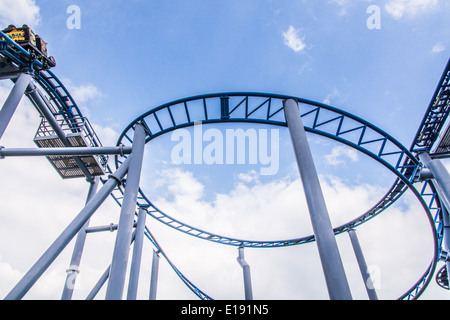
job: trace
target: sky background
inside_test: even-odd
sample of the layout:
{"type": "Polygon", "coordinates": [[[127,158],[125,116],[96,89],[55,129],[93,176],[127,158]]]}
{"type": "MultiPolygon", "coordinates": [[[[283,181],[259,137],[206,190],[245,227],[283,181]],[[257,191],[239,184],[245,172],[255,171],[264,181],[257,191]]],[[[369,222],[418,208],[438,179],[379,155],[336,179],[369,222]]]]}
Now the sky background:
{"type": "MultiPolygon", "coordinates": [[[[150,109],[175,99],[207,93],[238,91],[266,92],[296,96],[326,103],[357,115],[386,131],[409,148],[450,55],[450,2],[446,0],[388,0],[384,1],[310,0],[272,1],[268,0],[108,1],[0,0],[0,26],[29,24],[48,44],[48,53],[55,57],[57,64],[53,71],[65,85],[91,123],[105,146],[115,145],[120,134],[131,121],[150,109]],[[367,8],[373,4],[380,8],[380,29],[369,29],[367,8]],[[67,7],[77,5],[80,9],[80,29],[69,29],[67,7]]],[[[260,176],[258,166],[177,166],[170,162],[170,133],[147,144],[141,185],[156,205],[173,217],[212,232],[247,239],[285,239],[308,235],[312,232],[287,130],[280,127],[280,169],[277,175],[269,177],[260,176]]],[[[0,171],[4,182],[0,186],[1,207],[0,244],[0,296],[4,297],[83,207],[88,188],[84,179],[62,181],[46,159],[11,159],[1,160],[0,171]]],[[[427,219],[417,200],[408,194],[394,206],[357,230],[368,264],[379,270],[380,287],[378,293],[379,299],[395,299],[412,286],[424,272],[432,258],[432,241],[427,219]]],[[[394,176],[365,156],[329,140],[308,135],[334,226],[356,217],[375,204],[394,182],[394,176]]],[[[237,248],[206,242],[177,232],[148,217],[147,224],[175,265],[197,286],[215,299],[244,299],[242,270],[236,261],[237,248]]],[[[315,243],[294,247],[274,249],[246,249],[246,259],[251,267],[255,299],[328,299],[315,243]]],[[[115,233],[88,235],[75,299],[83,299],[110,263],[115,233]]],[[[23,99],[1,142],[6,147],[35,147],[32,140],[39,124],[38,114],[29,101],[23,99]]],[[[60,299],[73,243],[59,257],[25,298],[32,299],[60,299]]],[[[348,237],[345,233],[337,238],[353,297],[362,300],[367,297],[348,237]]],[[[195,297],[180,281],[165,262],[161,260],[158,299],[191,299],[195,297]]],[[[90,225],[105,225],[118,222],[119,208],[110,198],[94,216],[90,225]]],[[[144,251],[138,299],[148,298],[152,246],[148,242],[144,251]]],[[[438,287],[433,280],[423,299],[449,299],[448,292],[438,287]]],[[[0,102],[5,100],[13,84],[4,80],[0,85],[0,102]]]]}

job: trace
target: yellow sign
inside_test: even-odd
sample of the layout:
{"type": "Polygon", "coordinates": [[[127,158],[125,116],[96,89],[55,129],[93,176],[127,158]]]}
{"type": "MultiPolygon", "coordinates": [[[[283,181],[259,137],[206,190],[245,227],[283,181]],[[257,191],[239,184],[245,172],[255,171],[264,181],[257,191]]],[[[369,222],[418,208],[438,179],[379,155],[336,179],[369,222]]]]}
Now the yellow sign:
{"type": "Polygon", "coordinates": [[[8,35],[12,40],[17,41],[25,41],[25,31],[16,29],[15,29],[5,34],[8,35]]]}

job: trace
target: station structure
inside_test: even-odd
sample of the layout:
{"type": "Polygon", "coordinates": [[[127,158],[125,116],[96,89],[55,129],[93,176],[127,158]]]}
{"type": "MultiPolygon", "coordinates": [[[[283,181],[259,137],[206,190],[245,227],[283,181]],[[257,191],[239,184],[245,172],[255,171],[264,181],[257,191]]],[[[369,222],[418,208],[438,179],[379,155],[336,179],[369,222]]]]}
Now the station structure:
{"type": "MultiPolygon", "coordinates": [[[[433,239],[433,258],[423,273],[417,275],[417,280],[397,299],[402,300],[418,299],[433,279],[445,290],[449,290],[450,232],[450,176],[440,159],[450,157],[450,59],[446,66],[411,145],[408,149],[388,133],[360,117],[331,106],[299,97],[265,93],[235,92],[207,94],[173,101],[152,109],[138,117],[125,128],[115,146],[103,146],[87,118],[83,116],[68,90],[47,65],[0,30],[0,79],[12,81],[14,85],[0,111],[0,141],[23,96],[30,100],[41,116],[41,123],[34,138],[37,148],[18,148],[0,147],[0,158],[35,156],[46,157],[62,179],[85,178],[89,186],[86,205],[7,295],[6,300],[21,300],[70,242],[75,241],[67,279],[73,284],[78,274],[87,234],[94,232],[117,231],[112,259],[86,299],[94,299],[102,287],[106,285],[106,300],[137,299],[142,249],[147,240],[153,247],[153,258],[149,299],[156,299],[159,259],[164,258],[181,280],[201,300],[213,299],[193,283],[174,265],[146,225],[147,217],[158,221],[184,234],[239,249],[237,260],[243,270],[245,299],[253,299],[250,267],[245,259],[244,248],[273,248],[316,243],[330,300],[351,300],[352,296],[344,270],[336,240],[337,235],[344,233],[349,235],[370,300],[378,299],[376,291],[370,284],[370,274],[356,233],[357,227],[376,217],[410,190],[417,199],[428,220],[433,239]],[[209,232],[175,219],[155,206],[141,187],[141,174],[145,145],[153,139],[179,128],[193,126],[200,121],[205,124],[234,123],[266,124],[288,128],[308,207],[314,234],[305,237],[273,241],[240,239],[209,232]],[[356,218],[338,227],[332,227],[306,134],[310,132],[328,138],[351,147],[375,160],[392,173],[394,182],[379,201],[356,218]],[[90,226],[90,219],[109,196],[119,205],[120,217],[117,224],[106,226],[90,226]],[[113,157],[114,168],[110,164],[109,157],[113,157]]],[[[64,301],[72,299],[74,289],[65,282],[61,297],[64,301]]]]}

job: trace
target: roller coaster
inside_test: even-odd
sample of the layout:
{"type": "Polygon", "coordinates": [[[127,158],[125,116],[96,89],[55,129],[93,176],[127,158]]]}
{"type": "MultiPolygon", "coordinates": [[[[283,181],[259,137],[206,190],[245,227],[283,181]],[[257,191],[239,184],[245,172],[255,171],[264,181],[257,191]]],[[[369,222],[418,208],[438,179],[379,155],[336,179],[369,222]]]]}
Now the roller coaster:
{"type": "MultiPolygon", "coordinates": [[[[294,96],[251,92],[223,92],[190,97],[173,101],[154,108],[139,116],[124,129],[115,146],[105,148],[87,119],[82,113],[67,89],[50,69],[54,66],[54,59],[44,59],[12,39],[11,35],[0,31],[0,79],[15,82],[11,92],[0,111],[0,140],[24,93],[43,117],[34,139],[37,149],[0,148],[0,157],[39,155],[46,157],[62,178],[85,178],[91,187],[86,205],[55,241],[4,299],[21,299],[72,240],[76,238],[74,250],[67,277],[76,278],[87,233],[103,229],[118,230],[112,262],[86,299],[93,299],[108,280],[106,299],[122,299],[130,242],[134,245],[127,299],[135,299],[139,275],[140,253],[145,238],[154,246],[154,263],[156,267],[161,254],[179,278],[201,300],[213,299],[193,283],[174,265],[145,223],[146,215],[183,234],[207,241],[239,248],[245,278],[246,263],[241,254],[244,248],[274,248],[300,245],[320,241],[320,232],[294,239],[272,240],[239,239],[209,232],[174,218],[154,205],[140,185],[140,174],[145,143],[176,129],[192,126],[199,121],[206,124],[233,123],[265,124],[293,129],[297,121],[308,132],[336,141],[359,151],[377,162],[391,172],[396,179],[382,198],[367,211],[341,226],[329,230],[334,236],[348,232],[357,245],[354,231],[359,226],[376,217],[392,205],[409,190],[418,200],[428,220],[433,237],[433,258],[415,283],[400,296],[398,300],[414,300],[419,298],[433,279],[444,289],[449,290],[448,269],[450,243],[449,232],[450,178],[439,159],[450,156],[450,59],[446,66],[410,148],[406,147],[382,129],[359,117],[329,105],[294,96]],[[118,225],[102,227],[89,227],[89,219],[108,196],[120,206],[121,213],[118,225]],[[110,155],[114,157],[114,170],[108,162],[110,155]],[[444,263],[436,273],[440,261],[444,263]],[[295,112],[299,112],[299,119],[295,118],[295,112]]],[[[330,298],[346,297],[330,294],[340,290],[338,284],[329,282],[330,298]]],[[[74,290],[65,286],[62,299],[71,299],[74,290]]],[[[355,249],[360,267],[364,267],[364,258],[355,249]]],[[[246,298],[251,298],[251,285],[246,281],[246,298]]],[[[300,139],[291,131],[294,148],[300,139]]],[[[157,279],[152,279],[153,299],[155,295],[157,279]]],[[[374,293],[368,291],[370,297],[377,298],[374,293]]]]}

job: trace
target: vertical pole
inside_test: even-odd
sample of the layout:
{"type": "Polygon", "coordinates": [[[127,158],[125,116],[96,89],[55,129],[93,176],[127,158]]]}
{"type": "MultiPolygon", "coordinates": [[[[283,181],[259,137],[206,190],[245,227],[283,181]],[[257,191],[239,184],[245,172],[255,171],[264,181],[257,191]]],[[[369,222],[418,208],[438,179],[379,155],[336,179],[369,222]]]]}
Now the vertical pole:
{"type": "Polygon", "coordinates": [[[145,225],[146,217],[147,213],[145,209],[141,208],[139,210],[137,223],[136,230],[135,234],[136,234],[134,243],[132,260],[130,274],[129,284],[127,296],[127,300],[136,300],[137,296],[137,292],[139,279],[139,275],[141,262],[143,242],[144,238],[145,225]]]}
{"type": "Polygon", "coordinates": [[[34,284],[57,257],[83,226],[86,222],[95,212],[114,189],[127,172],[129,165],[128,158],[116,171],[112,177],[104,185],[92,198],[47,250],[16,285],[5,298],[5,300],[17,300],[22,298],[34,284]]]}
{"type": "Polygon", "coordinates": [[[133,149],[130,158],[130,166],[128,171],[126,184],[118,228],[113,256],[111,266],[111,270],[106,295],[106,300],[121,300],[123,295],[131,240],[138,192],[144,152],[146,134],[144,128],[141,124],[136,124],[135,128],[135,132],[133,140],[133,149]]]}
{"type": "Polygon", "coordinates": [[[237,260],[240,265],[243,269],[244,286],[245,298],[247,300],[253,300],[252,286],[251,281],[250,267],[248,263],[245,261],[244,254],[244,249],[243,247],[239,247],[238,252],[238,256],[237,260]]]}
{"type": "Polygon", "coordinates": [[[347,280],[328,212],[312,156],[299,110],[297,101],[292,99],[284,100],[284,110],[302,182],[308,206],[313,229],[322,265],[330,299],[335,300],[348,300],[352,299],[350,289],[347,280]]]}
{"type": "MultiPolygon", "coordinates": [[[[84,247],[86,238],[86,233],[85,231],[89,224],[90,219],[89,218],[78,233],[73,251],[69,269],[67,269],[67,274],[65,283],[62,295],[62,300],[71,300],[72,298],[77,275],[79,272],[79,268],[84,247]]],[[[98,176],[90,185],[88,194],[86,204],[90,201],[95,194],[97,190],[99,182],[98,176]]]]}
{"type": "Polygon", "coordinates": [[[355,254],[366,289],[370,300],[378,300],[378,298],[371,279],[370,275],[359,241],[356,233],[354,229],[350,229],[348,232],[355,254]]]}
{"type": "Polygon", "coordinates": [[[0,138],[2,137],[16,109],[27,87],[31,80],[31,75],[26,73],[22,73],[17,79],[15,83],[0,112],[0,138]]]}
{"type": "Polygon", "coordinates": [[[157,288],[158,277],[159,267],[159,254],[158,256],[159,251],[153,251],[152,265],[151,274],[151,279],[149,296],[149,300],[156,300],[157,288]]]}

